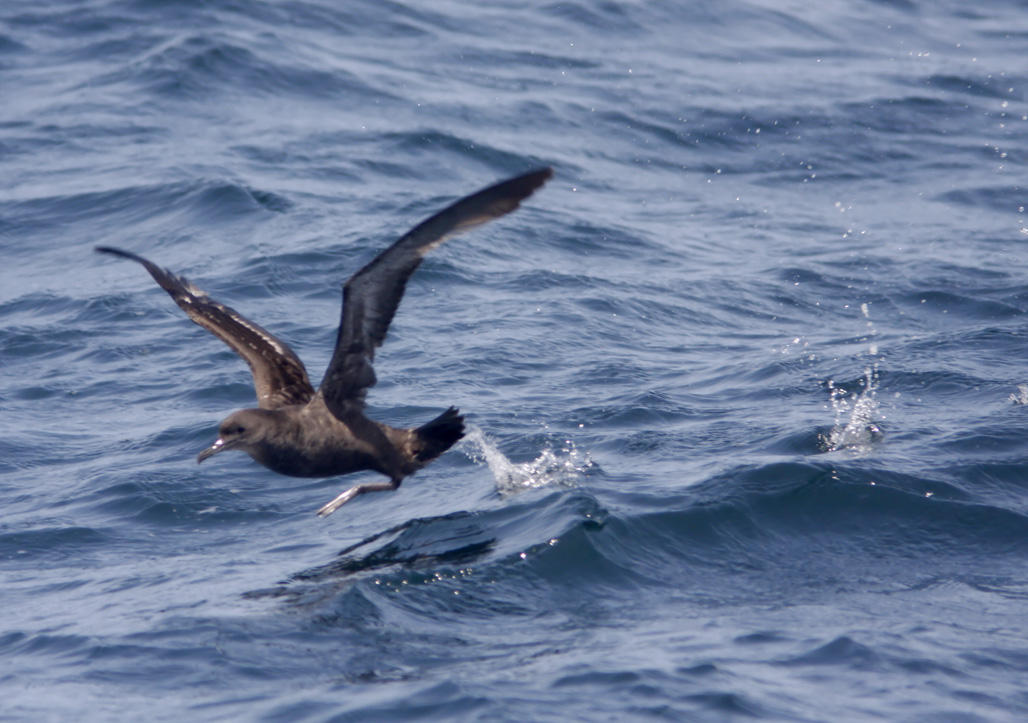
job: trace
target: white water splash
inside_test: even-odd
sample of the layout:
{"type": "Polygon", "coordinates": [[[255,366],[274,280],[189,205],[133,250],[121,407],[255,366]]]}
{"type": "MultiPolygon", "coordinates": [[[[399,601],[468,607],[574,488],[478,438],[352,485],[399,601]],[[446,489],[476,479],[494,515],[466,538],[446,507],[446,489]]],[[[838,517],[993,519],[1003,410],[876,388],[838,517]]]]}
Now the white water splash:
{"type": "Polygon", "coordinates": [[[859,392],[848,393],[829,380],[830,402],[835,414],[834,426],[823,439],[827,451],[847,449],[858,455],[870,453],[872,443],[883,435],[877,423],[879,415],[879,404],[877,398],[877,389],[878,379],[876,367],[867,367],[862,381],[863,387],[859,392]]]}
{"type": "Polygon", "coordinates": [[[1009,395],[1009,400],[1013,403],[1019,405],[1024,405],[1028,404],[1028,384],[1019,384],[1017,388],[1017,394],[1013,393],[1009,395]]]}
{"type": "Polygon", "coordinates": [[[563,446],[557,450],[550,448],[544,449],[536,459],[523,463],[515,463],[508,459],[492,441],[488,439],[480,428],[469,425],[462,444],[466,455],[475,462],[485,462],[494,476],[497,491],[503,494],[511,494],[527,489],[549,486],[575,486],[584,472],[594,465],[588,455],[579,452],[571,440],[565,440],[563,446]]]}
{"type": "Polygon", "coordinates": [[[835,415],[833,429],[823,437],[823,442],[827,451],[848,450],[857,456],[869,453],[874,442],[881,438],[882,432],[878,424],[881,414],[877,397],[878,381],[878,347],[873,339],[877,333],[869,317],[868,303],[863,303],[860,308],[863,315],[868,320],[869,340],[868,355],[873,358],[872,364],[865,368],[862,389],[857,392],[849,392],[836,386],[833,380],[829,380],[830,403],[835,415]]]}

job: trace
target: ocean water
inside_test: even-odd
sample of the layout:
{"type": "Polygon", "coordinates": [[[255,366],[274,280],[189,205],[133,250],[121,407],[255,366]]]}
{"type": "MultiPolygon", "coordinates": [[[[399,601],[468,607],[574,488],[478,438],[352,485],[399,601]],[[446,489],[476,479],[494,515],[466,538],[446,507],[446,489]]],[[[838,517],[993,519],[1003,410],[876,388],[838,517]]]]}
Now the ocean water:
{"type": "Polygon", "coordinates": [[[465,2],[10,0],[0,5],[0,712],[2,720],[538,720],[1014,721],[1028,718],[1028,79],[1028,4],[1008,1],[465,2]],[[468,416],[468,438],[391,494],[363,496],[323,521],[313,513],[345,486],[375,475],[308,481],[277,476],[238,453],[195,464],[225,414],[255,402],[246,364],[186,317],[137,265],[92,253],[97,243],[128,248],[178,272],[291,343],[317,381],[332,351],[343,281],[411,225],[460,196],[538,165],[553,165],[556,177],[515,213],[436,249],[415,274],[377,362],[370,414],[393,425],[419,425],[454,403],[468,416]]]}

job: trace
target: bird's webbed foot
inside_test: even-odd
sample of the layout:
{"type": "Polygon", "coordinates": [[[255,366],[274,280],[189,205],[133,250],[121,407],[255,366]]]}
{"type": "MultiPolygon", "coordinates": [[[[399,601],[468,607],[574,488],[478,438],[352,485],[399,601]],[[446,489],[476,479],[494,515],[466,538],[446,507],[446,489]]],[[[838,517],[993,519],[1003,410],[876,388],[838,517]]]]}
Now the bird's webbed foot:
{"type": "Polygon", "coordinates": [[[367,492],[388,491],[396,490],[400,485],[401,479],[395,479],[384,483],[371,483],[356,485],[344,491],[317,511],[318,517],[324,517],[332,513],[342,506],[356,497],[367,492]]]}

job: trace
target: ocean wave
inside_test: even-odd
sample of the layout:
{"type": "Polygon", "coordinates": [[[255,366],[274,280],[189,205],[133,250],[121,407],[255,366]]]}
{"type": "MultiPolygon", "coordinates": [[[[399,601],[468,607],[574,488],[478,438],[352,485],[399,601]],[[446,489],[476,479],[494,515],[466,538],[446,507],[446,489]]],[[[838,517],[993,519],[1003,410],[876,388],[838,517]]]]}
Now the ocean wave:
{"type": "Polygon", "coordinates": [[[661,511],[632,512],[623,507],[608,509],[586,490],[553,491],[497,508],[408,521],[345,548],[336,561],[295,574],[287,584],[251,595],[282,597],[302,606],[330,603],[341,580],[397,595],[427,585],[458,607],[466,603],[453,599],[489,579],[514,591],[520,585],[573,588],[586,598],[628,599],[643,588],[673,588],[698,600],[786,599],[797,594],[797,584],[811,597],[835,592],[839,587],[919,585],[925,580],[944,578],[1003,586],[1016,579],[1020,559],[1027,551],[1028,516],[978,500],[967,491],[947,482],[899,474],[881,468],[836,464],[776,463],[719,475],[660,503],[661,511]],[[981,574],[969,572],[976,560],[990,561],[981,574]],[[912,559],[922,560],[918,567],[907,567],[912,559]]]}
{"type": "Polygon", "coordinates": [[[23,231],[39,234],[67,224],[75,224],[82,228],[94,225],[93,236],[103,238],[96,228],[109,232],[120,226],[116,233],[124,233],[124,226],[146,225],[153,235],[160,228],[180,228],[184,218],[207,225],[225,224],[258,211],[280,213],[289,209],[292,203],[280,194],[222,180],[192,180],[131,186],[70,194],[41,196],[0,203],[0,211],[23,231]]]}

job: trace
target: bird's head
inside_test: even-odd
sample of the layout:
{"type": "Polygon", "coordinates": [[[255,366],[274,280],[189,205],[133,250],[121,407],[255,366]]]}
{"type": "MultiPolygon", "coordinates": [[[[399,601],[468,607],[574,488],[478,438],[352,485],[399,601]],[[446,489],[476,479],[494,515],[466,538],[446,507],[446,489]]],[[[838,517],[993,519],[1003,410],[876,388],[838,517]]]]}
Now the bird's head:
{"type": "Polygon", "coordinates": [[[234,449],[246,452],[255,458],[259,458],[261,448],[271,424],[269,417],[271,413],[262,409],[245,409],[233,413],[220,423],[218,438],[213,444],[198,455],[197,459],[199,463],[220,452],[234,449]]]}

